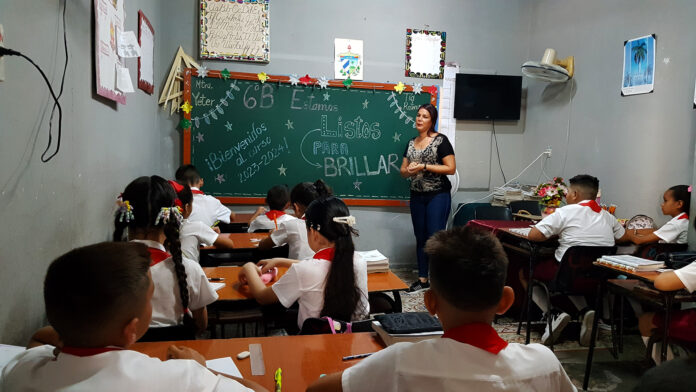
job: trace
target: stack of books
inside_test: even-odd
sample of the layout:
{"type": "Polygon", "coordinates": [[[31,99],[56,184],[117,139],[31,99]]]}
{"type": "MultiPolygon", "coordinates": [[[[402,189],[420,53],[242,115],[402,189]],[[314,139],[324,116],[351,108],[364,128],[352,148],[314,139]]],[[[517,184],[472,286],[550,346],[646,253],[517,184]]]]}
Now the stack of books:
{"type": "Polygon", "coordinates": [[[439,320],[426,312],[410,312],[408,313],[397,313],[381,315],[376,316],[372,324],[373,329],[384,343],[388,346],[398,342],[415,342],[427,339],[440,337],[444,334],[439,320]]]}
{"type": "Polygon", "coordinates": [[[377,250],[373,250],[369,251],[358,251],[357,253],[366,261],[367,267],[367,273],[388,272],[389,270],[389,259],[377,250]]]}
{"type": "Polygon", "coordinates": [[[601,256],[597,261],[598,263],[603,264],[630,272],[644,272],[655,271],[665,267],[664,262],[636,257],[631,255],[612,255],[608,256],[601,256]]]}

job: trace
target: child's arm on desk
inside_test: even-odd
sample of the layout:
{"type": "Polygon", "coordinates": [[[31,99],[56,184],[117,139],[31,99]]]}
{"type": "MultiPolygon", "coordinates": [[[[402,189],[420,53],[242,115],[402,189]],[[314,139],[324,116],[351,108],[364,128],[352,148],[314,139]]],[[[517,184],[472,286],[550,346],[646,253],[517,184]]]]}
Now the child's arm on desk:
{"type": "Polygon", "coordinates": [[[548,238],[539,230],[535,227],[532,227],[529,232],[528,236],[527,236],[530,241],[537,242],[542,242],[547,240],[548,238]]]}
{"type": "Polygon", "coordinates": [[[270,249],[276,246],[276,245],[273,241],[273,240],[270,236],[267,237],[262,239],[259,243],[258,248],[264,250],[270,249]]]}
{"type": "Polygon", "coordinates": [[[261,273],[267,272],[275,267],[285,267],[289,268],[292,264],[300,262],[297,260],[285,258],[274,258],[270,259],[266,259],[260,260],[257,264],[257,266],[261,267],[261,273]]]}
{"type": "Polygon", "coordinates": [[[659,290],[664,291],[674,291],[686,288],[684,284],[673,270],[661,273],[655,280],[654,283],[654,287],[659,290]]]}
{"type": "MultiPolygon", "coordinates": [[[[621,238],[626,240],[638,245],[649,243],[659,242],[660,238],[654,234],[655,229],[627,229],[626,234],[621,238]]],[[[618,243],[620,240],[617,240],[618,243]]]]}
{"type": "Polygon", "coordinates": [[[250,224],[260,215],[266,213],[265,207],[261,206],[257,208],[257,209],[251,217],[248,223],[250,224]]]}
{"type": "Polygon", "coordinates": [[[228,234],[223,234],[225,235],[218,235],[216,240],[214,241],[214,245],[219,248],[234,248],[234,244],[232,239],[229,238],[228,234]]]}
{"type": "Polygon", "coordinates": [[[306,392],[342,392],[342,372],[337,372],[325,376],[320,378],[307,387],[306,392]]]}
{"type": "Polygon", "coordinates": [[[243,284],[248,284],[251,293],[258,303],[264,305],[276,303],[279,301],[277,296],[271,287],[267,287],[263,282],[260,276],[262,270],[257,265],[251,262],[247,262],[239,273],[239,281],[243,284]]]}

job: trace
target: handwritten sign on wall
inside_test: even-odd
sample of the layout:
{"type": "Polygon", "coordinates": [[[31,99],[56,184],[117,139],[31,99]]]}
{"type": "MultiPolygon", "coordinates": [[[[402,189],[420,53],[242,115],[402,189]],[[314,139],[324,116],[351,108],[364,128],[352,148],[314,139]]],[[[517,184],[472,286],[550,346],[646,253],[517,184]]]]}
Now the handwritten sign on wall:
{"type": "Polygon", "coordinates": [[[269,0],[200,0],[200,57],[204,59],[212,59],[257,62],[270,62],[269,11],[269,0]]]}

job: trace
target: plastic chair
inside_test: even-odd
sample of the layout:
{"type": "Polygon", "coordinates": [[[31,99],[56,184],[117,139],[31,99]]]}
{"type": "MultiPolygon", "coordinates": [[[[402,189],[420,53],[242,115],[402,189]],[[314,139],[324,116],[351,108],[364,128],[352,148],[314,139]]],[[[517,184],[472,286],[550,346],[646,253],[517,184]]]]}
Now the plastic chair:
{"type": "Polygon", "coordinates": [[[486,206],[490,206],[490,203],[460,203],[456,214],[453,219],[452,226],[465,226],[471,220],[475,219],[474,212],[477,207],[486,206]]]}
{"type": "MultiPolygon", "coordinates": [[[[534,286],[539,286],[545,291],[549,314],[553,310],[551,300],[552,294],[559,295],[595,295],[600,284],[599,278],[594,269],[593,262],[603,255],[611,255],[616,253],[616,246],[572,246],[565,252],[553,281],[545,282],[534,279],[530,272],[530,281],[527,288],[527,295],[523,309],[523,314],[526,314],[526,342],[529,343],[531,322],[529,309],[531,301],[531,294],[534,286]]],[[[551,313],[546,316],[550,334],[553,334],[551,313]]],[[[520,334],[523,318],[519,317],[518,334],[520,334]]],[[[553,351],[553,343],[550,347],[553,351]]]]}
{"type": "MultiPolygon", "coordinates": [[[[322,318],[309,318],[305,320],[299,333],[301,335],[333,334],[332,333],[328,318],[322,318]]],[[[356,321],[349,323],[340,320],[332,319],[336,323],[340,323],[340,329],[335,330],[337,334],[356,332],[372,332],[372,319],[366,320],[356,321]]]]}
{"type": "Polygon", "coordinates": [[[522,210],[529,212],[532,215],[541,215],[541,209],[538,201],[530,200],[521,200],[519,201],[512,201],[509,203],[509,207],[512,213],[517,213],[522,210]]]}
{"type": "Polygon", "coordinates": [[[484,220],[512,220],[512,215],[511,211],[508,207],[496,206],[480,206],[475,208],[474,215],[475,219],[484,220]]]}

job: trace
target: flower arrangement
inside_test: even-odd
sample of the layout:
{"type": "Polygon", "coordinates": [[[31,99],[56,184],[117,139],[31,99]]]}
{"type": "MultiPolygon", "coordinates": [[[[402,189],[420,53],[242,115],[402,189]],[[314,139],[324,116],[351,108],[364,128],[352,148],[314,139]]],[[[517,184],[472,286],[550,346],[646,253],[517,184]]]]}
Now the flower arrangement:
{"type": "Polygon", "coordinates": [[[552,181],[548,183],[543,183],[537,186],[536,191],[536,195],[541,197],[541,204],[542,204],[548,207],[559,207],[568,190],[566,185],[561,177],[554,177],[552,181]]]}

